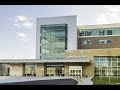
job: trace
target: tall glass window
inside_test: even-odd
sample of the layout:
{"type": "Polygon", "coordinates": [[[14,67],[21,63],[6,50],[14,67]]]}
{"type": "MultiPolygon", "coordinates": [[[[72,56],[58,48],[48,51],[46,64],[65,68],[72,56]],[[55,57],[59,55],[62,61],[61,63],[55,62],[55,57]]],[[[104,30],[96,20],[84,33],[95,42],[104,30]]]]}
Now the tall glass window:
{"type": "Polygon", "coordinates": [[[55,59],[64,58],[64,50],[67,49],[67,24],[52,24],[48,25],[41,25],[41,30],[40,28],[41,32],[41,36],[40,38],[41,46],[41,59],[55,59]]]}
{"type": "Polygon", "coordinates": [[[103,77],[112,76],[110,77],[114,76],[118,76],[116,77],[120,76],[120,72],[119,74],[120,70],[120,63],[119,65],[120,61],[120,57],[118,56],[95,56],[94,59],[94,65],[95,63],[94,68],[95,72],[94,70],[95,76],[105,76],[103,77]]]}

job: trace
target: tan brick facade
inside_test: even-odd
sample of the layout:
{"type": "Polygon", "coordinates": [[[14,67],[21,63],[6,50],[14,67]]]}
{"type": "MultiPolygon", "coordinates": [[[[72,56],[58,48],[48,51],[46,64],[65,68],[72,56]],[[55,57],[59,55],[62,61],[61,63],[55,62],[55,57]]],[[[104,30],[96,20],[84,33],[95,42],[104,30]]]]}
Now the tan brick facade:
{"type": "MultiPolygon", "coordinates": [[[[82,66],[83,67],[82,72],[83,70],[82,76],[87,75],[89,73],[90,73],[89,76],[91,73],[91,71],[88,72],[87,69],[92,67],[90,65],[92,64],[88,63],[66,63],[63,65],[65,65],[64,69],[65,67],[65,76],[69,76],[69,66],[82,66]]],[[[91,70],[92,70],[92,69],[91,68],[91,70]]],[[[92,76],[92,75],[91,74],[91,76],[92,76]]]]}
{"type": "Polygon", "coordinates": [[[120,48],[111,48],[107,49],[86,49],[74,50],[70,50],[65,52],[66,57],[72,57],[70,56],[76,57],[80,56],[78,57],[82,56],[80,57],[85,56],[89,58],[91,63],[81,63],[81,64],[83,67],[83,75],[87,75],[91,77],[95,76],[94,75],[94,56],[120,56],[120,48]]]}
{"type": "Polygon", "coordinates": [[[78,37],[78,49],[103,49],[106,48],[104,49],[109,48],[120,48],[120,36],[106,36],[108,37],[105,36],[103,37],[83,37],[85,38],[81,37],[78,37]],[[110,40],[113,42],[110,44],[99,44],[99,40],[110,40]],[[92,44],[80,44],[81,39],[82,40],[91,40],[92,42],[92,44]]]}
{"type": "Polygon", "coordinates": [[[44,76],[45,74],[45,68],[44,64],[40,63],[42,64],[36,64],[35,66],[36,76],[44,76]]]}
{"type": "Polygon", "coordinates": [[[63,64],[66,66],[64,68],[65,70],[64,74],[65,72],[65,76],[69,76],[69,64],[67,63],[63,64]]]}
{"type": "MultiPolygon", "coordinates": [[[[108,49],[86,49],[72,50],[68,50],[65,52],[65,56],[68,57],[72,57],[70,56],[75,57],[79,57],[77,56],[81,57],[79,56],[83,57],[84,56],[89,58],[90,62],[83,62],[79,63],[81,62],[77,63],[78,62],[74,63],[64,63],[65,76],[69,76],[69,66],[82,66],[82,76],[87,75],[91,77],[95,76],[94,75],[94,56],[120,56],[120,48],[110,48],[108,49]]],[[[24,76],[25,69],[25,65],[23,64],[10,64],[10,71],[9,75],[12,76],[24,76]]],[[[36,76],[45,76],[46,72],[45,65],[44,63],[38,63],[40,64],[35,64],[35,70],[36,76]]]]}
{"type": "Polygon", "coordinates": [[[10,64],[10,71],[9,75],[12,76],[24,76],[24,72],[25,70],[24,71],[24,67],[25,69],[24,64],[10,64]]]}

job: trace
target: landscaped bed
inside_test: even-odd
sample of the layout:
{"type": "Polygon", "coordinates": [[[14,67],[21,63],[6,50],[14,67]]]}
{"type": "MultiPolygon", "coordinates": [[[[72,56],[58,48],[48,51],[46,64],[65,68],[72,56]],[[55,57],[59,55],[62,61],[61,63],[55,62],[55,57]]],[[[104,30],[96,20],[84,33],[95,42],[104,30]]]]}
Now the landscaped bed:
{"type": "Polygon", "coordinates": [[[120,85],[120,77],[109,77],[111,78],[107,77],[99,77],[97,76],[91,79],[93,81],[93,85],[120,85]]]}

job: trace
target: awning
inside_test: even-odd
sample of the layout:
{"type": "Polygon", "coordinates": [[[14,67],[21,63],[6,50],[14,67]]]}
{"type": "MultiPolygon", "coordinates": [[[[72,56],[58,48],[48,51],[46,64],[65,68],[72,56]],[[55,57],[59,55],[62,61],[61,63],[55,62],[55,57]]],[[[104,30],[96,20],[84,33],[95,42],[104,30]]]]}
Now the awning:
{"type": "Polygon", "coordinates": [[[0,59],[0,63],[61,63],[74,62],[90,62],[90,60],[86,57],[83,57],[79,58],[71,58],[57,59],[0,59]]]}

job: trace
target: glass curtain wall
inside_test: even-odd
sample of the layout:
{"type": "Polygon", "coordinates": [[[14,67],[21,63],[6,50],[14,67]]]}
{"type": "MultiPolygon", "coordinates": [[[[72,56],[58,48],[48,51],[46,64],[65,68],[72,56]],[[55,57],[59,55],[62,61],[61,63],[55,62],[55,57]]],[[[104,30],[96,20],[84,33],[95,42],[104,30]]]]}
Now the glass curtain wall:
{"type": "Polygon", "coordinates": [[[109,76],[118,76],[116,77],[120,76],[120,56],[112,57],[114,56],[95,56],[94,59],[94,65],[95,63],[94,70],[95,76],[104,76],[102,77],[109,76]]]}
{"type": "Polygon", "coordinates": [[[41,57],[39,58],[44,59],[55,59],[64,58],[64,50],[67,49],[67,24],[51,24],[49,25],[41,25],[40,34],[41,32],[40,41],[41,44],[40,49],[41,57]]]}

